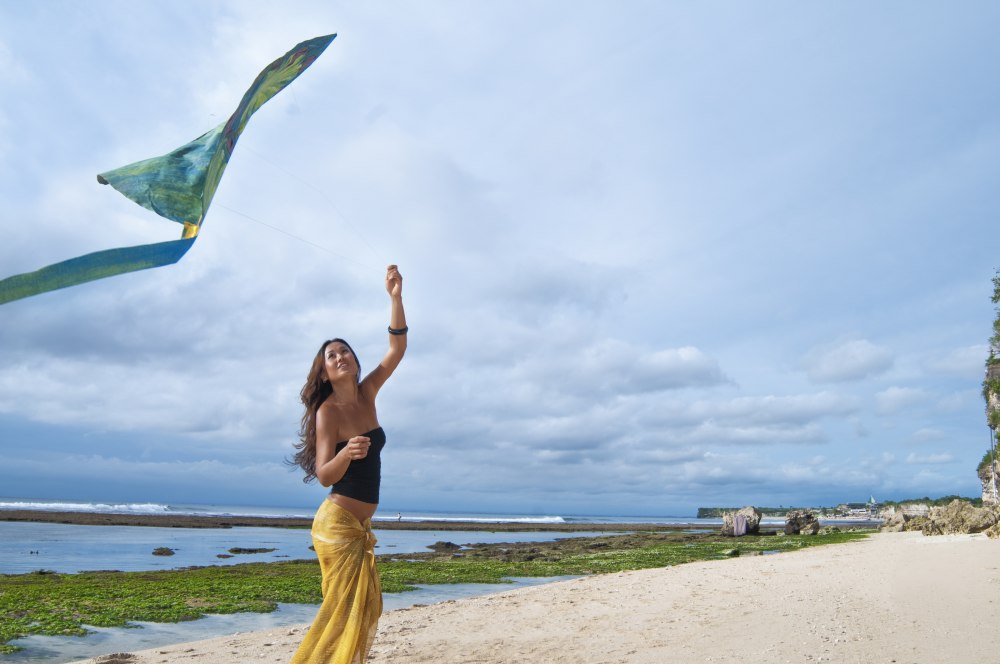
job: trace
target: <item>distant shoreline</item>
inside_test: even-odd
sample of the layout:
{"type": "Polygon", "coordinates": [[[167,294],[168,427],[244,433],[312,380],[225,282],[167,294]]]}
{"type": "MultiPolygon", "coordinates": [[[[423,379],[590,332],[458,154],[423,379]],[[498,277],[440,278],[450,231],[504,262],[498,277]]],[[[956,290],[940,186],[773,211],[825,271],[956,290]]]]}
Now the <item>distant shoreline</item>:
{"type": "MultiPolygon", "coordinates": [[[[56,523],[78,525],[128,526],[153,527],[200,528],[272,527],[306,529],[311,527],[312,518],[298,517],[170,514],[129,514],[36,510],[0,510],[0,521],[56,523]]],[[[375,530],[416,530],[518,532],[570,532],[675,531],[683,529],[715,530],[718,526],[702,526],[694,524],[633,523],[543,523],[460,521],[407,521],[377,520],[372,523],[375,530]]]]}

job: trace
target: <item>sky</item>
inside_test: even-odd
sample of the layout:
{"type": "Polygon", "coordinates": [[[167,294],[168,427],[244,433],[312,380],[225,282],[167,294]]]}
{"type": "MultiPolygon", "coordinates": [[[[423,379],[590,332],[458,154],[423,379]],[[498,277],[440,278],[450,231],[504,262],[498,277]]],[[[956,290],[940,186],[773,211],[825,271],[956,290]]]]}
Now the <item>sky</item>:
{"type": "Polygon", "coordinates": [[[1000,164],[999,5],[989,2],[526,2],[169,2],[0,2],[0,194],[3,206],[0,278],[93,251],[178,238],[180,229],[96,182],[95,174],[171,151],[224,121],[262,68],[303,39],[339,34],[319,60],[248,122],[193,249],[176,265],[107,279],[0,305],[0,496],[32,499],[292,506],[318,505],[326,490],[287,466],[303,411],[297,395],[323,339],[348,339],[369,371],[385,353],[390,302],[383,285],[386,264],[399,264],[409,331],[406,358],[378,396],[378,417],[389,438],[383,457],[382,509],[535,514],[692,515],[699,506],[785,506],[980,494],[975,467],[991,444],[980,391],[992,322],[1000,164]]]}

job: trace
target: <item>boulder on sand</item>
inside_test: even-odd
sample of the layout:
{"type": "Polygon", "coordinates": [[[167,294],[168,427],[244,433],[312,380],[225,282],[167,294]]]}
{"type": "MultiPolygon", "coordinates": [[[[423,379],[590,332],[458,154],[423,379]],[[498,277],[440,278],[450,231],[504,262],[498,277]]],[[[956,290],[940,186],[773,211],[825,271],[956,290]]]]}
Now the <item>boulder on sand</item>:
{"type": "Polygon", "coordinates": [[[792,510],[786,516],[786,521],[784,531],[786,535],[814,535],[818,533],[820,526],[818,521],[813,513],[807,510],[792,510]]]}
{"type": "Polygon", "coordinates": [[[758,509],[752,506],[746,506],[734,512],[728,512],[723,514],[723,524],[721,530],[721,534],[725,536],[740,536],[750,534],[758,534],[762,514],[758,509]]]}

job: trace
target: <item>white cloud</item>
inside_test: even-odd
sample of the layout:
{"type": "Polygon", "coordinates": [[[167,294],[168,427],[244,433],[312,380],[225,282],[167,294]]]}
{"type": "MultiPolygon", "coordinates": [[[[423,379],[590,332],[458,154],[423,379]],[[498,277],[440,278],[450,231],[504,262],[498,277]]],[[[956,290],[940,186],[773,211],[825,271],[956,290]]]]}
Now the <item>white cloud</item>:
{"type": "Polygon", "coordinates": [[[928,401],[928,396],[924,390],[917,388],[893,386],[875,394],[876,408],[876,413],[880,415],[892,415],[904,411],[914,409],[928,401]]]}
{"type": "Polygon", "coordinates": [[[937,442],[943,440],[946,436],[944,432],[938,429],[926,427],[918,430],[913,433],[912,438],[914,441],[922,443],[933,442],[937,442]]]}
{"type": "Polygon", "coordinates": [[[930,454],[922,455],[911,453],[906,457],[906,463],[916,465],[934,465],[951,463],[955,460],[953,455],[949,453],[930,454]]]}
{"type": "Polygon", "coordinates": [[[713,417],[730,421],[760,423],[798,423],[810,421],[825,417],[836,417],[850,414],[858,410],[858,403],[856,398],[828,392],[821,393],[783,396],[740,397],[727,401],[698,402],[695,406],[695,411],[714,410],[713,417]]]}
{"type": "Polygon", "coordinates": [[[810,380],[821,383],[853,381],[883,373],[893,365],[893,357],[888,348],[876,345],[865,339],[859,339],[813,348],[801,359],[801,365],[805,370],[810,380]]]}
{"type": "Polygon", "coordinates": [[[989,348],[987,344],[976,344],[941,352],[928,359],[927,367],[932,371],[944,374],[972,378],[982,376],[984,369],[984,363],[989,354],[989,348]]]}
{"type": "Polygon", "coordinates": [[[802,426],[742,426],[738,425],[722,426],[709,422],[698,426],[692,432],[682,437],[687,441],[705,444],[760,445],[783,444],[816,444],[826,442],[827,438],[822,429],[817,424],[809,424],[802,426]]]}
{"type": "Polygon", "coordinates": [[[582,354],[567,357],[571,366],[565,366],[567,377],[578,385],[589,382],[595,386],[602,386],[605,391],[621,394],[667,390],[689,387],[703,387],[723,384],[726,380],[717,362],[699,349],[691,346],[644,351],[625,343],[610,339],[588,347],[582,354]]]}

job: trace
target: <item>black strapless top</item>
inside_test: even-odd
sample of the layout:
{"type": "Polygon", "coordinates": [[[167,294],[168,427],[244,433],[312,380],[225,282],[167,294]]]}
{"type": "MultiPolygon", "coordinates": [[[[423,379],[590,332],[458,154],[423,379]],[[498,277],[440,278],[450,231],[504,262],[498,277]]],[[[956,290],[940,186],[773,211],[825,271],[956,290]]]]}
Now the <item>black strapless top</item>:
{"type": "MultiPolygon", "coordinates": [[[[363,459],[351,461],[343,477],[331,486],[331,492],[359,500],[366,503],[377,504],[379,500],[379,496],[381,473],[381,462],[380,455],[386,441],[386,437],[383,428],[379,427],[362,435],[370,438],[371,444],[367,456],[363,459]]],[[[339,453],[347,444],[348,440],[336,444],[335,453],[339,453]]]]}

